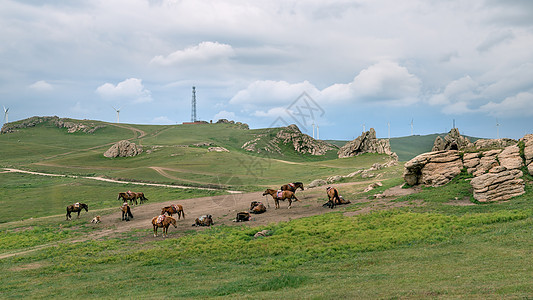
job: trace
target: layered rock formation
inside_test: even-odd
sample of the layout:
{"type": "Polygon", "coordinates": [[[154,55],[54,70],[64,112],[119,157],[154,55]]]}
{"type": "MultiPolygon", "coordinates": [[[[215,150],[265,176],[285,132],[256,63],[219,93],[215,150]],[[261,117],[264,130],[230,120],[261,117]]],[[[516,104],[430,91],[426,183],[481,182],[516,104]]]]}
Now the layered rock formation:
{"type": "Polygon", "coordinates": [[[356,156],[365,153],[382,153],[390,155],[397,157],[395,153],[392,152],[389,141],[384,139],[380,140],[376,138],[376,132],[372,127],[369,131],[361,133],[362,135],[344,145],[338,152],[338,157],[341,158],[356,156]]]}
{"type": "Polygon", "coordinates": [[[471,181],[474,198],[480,202],[499,201],[505,200],[525,193],[521,168],[526,164],[528,168],[532,166],[533,156],[533,135],[528,135],[521,139],[522,146],[515,144],[508,146],[503,149],[497,149],[472,153],[465,153],[455,150],[436,151],[422,154],[414,158],[405,164],[405,168],[403,176],[405,181],[410,185],[422,184],[432,186],[440,186],[449,182],[465,168],[468,173],[475,176],[471,181]],[[523,155],[520,151],[523,146],[523,155]]]}
{"type": "Polygon", "coordinates": [[[474,142],[474,147],[479,150],[482,149],[489,149],[504,148],[512,145],[517,144],[517,141],[512,139],[504,138],[500,138],[502,139],[480,139],[474,142]]]}
{"type": "Polygon", "coordinates": [[[123,140],[119,142],[110,147],[103,155],[106,157],[110,158],[121,157],[132,157],[141,154],[143,151],[142,146],[139,145],[139,146],[126,140],[123,140]]]}
{"type": "Polygon", "coordinates": [[[279,144],[290,144],[294,149],[296,151],[303,154],[320,155],[324,155],[328,151],[338,149],[333,145],[320,140],[316,140],[306,134],[302,133],[296,125],[293,124],[289,126],[280,129],[273,138],[269,133],[260,134],[255,138],[243,144],[242,148],[248,151],[261,153],[262,152],[283,154],[279,144]]]}
{"type": "Polygon", "coordinates": [[[470,142],[468,138],[462,136],[457,128],[453,128],[444,138],[444,139],[439,136],[436,139],[433,146],[432,151],[453,150],[461,150],[475,146],[470,142]]]}

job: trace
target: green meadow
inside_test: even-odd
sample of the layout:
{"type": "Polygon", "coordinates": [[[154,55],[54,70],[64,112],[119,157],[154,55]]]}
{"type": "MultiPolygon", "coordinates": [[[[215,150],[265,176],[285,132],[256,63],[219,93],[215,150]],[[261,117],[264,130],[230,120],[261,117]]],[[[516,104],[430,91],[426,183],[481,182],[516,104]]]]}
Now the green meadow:
{"type": "MultiPolygon", "coordinates": [[[[0,136],[0,270],[0,298],[52,298],[97,297],[106,299],[127,298],[216,298],[275,299],[286,298],[309,299],[412,299],[442,298],[465,299],[531,299],[533,293],[533,179],[525,175],[526,194],[505,202],[484,204],[474,203],[468,175],[463,174],[445,186],[437,188],[422,188],[420,192],[382,202],[372,198],[373,194],[401,184],[402,164],[374,172],[383,186],[364,194],[359,185],[369,180],[357,177],[343,179],[343,196],[357,202],[314,216],[260,226],[253,225],[217,226],[202,231],[171,232],[168,239],[152,238],[151,228],[133,230],[120,234],[76,242],[81,237],[99,233],[102,229],[87,222],[87,216],[65,223],[64,206],[80,200],[89,201],[91,210],[105,215],[117,209],[117,192],[137,188],[131,184],[102,182],[87,178],[96,176],[133,181],[185,185],[192,188],[186,189],[145,186],[142,191],[154,202],[225,194],[228,190],[255,191],[293,181],[302,181],[306,184],[315,179],[348,174],[386,161],[386,156],[367,154],[353,158],[337,159],[332,152],[322,158],[300,155],[285,147],[282,155],[262,155],[245,152],[240,146],[258,134],[271,134],[275,129],[246,130],[230,124],[156,126],[124,124],[120,127],[110,124],[92,134],[73,133],[45,123],[0,136]],[[102,155],[113,143],[125,139],[143,145],[145,151],[137,157],[109,159],[102,155]],[[3,167],[66,175],[66,177],[48,177],[30,174],[1,172],[3,167]],[[192,145],[206,142],[227,148],[230,152],[208,152],[207,147],[192,145]],[[269,229],[269,236],[254,239],[255,232],[269,229]],[[215,190],[200,190],[193,187],[215,187],[215,190]]],[[[405,147],[407,155],[423,150],[405,147]]]]}

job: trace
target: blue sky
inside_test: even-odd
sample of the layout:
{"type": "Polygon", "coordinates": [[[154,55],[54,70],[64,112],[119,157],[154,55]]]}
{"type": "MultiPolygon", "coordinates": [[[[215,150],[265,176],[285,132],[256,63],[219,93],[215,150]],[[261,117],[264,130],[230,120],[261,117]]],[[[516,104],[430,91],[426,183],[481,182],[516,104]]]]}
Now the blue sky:
{"type": "Polygon", "coordinates": [[[291,124],[294,116],[305,117],[298,122],[302,130],[312,136],[312,123],[319,124],[321,139],[352,139],[372,127],[376,129],[378,137],[387,138],[389,123],[391,137],[411,135],[411,120],[416,135],[449,131],[454,121],[462,134],[495,139],[498,127],[500,137],[519,138],[533,130],[533,2],[524,0],[420,1],[379,0],[375,1],[227,1],[158,0],[86,1],[22,1],[0,0],[0,103],[9,109],[9,122],[37,115],[116,121],[114,107],[121,108],[120,123],[173,124],[191,120],[191,86],[197,86],[197,116],[203,120],[231,119],[247,123],[253,128],[268,127],[280,120],[291,124]],[[316,113],[304,113],[301,95],[305,92],[316,113]]]}

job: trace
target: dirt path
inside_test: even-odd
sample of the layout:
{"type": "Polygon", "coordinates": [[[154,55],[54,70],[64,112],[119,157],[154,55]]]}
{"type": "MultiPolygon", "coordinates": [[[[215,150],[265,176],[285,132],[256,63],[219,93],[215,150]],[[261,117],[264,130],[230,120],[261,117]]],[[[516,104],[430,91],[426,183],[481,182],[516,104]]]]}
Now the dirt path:
{"type": "MultiPolygon", "coordinates": [[[[225,225],[230,226],[255,226],[266,225],[321,214],[332,211],[333,210],[321,206],[326,200],[325,187],[321,186],[296,192],[296,195],[300,201],[294,202],[291,209],[287,209],[288,201],[280,201],[280,208],[275,210],[273,198],[262,196],[261,192],[235,194],[178,200],[173,200],[157,203],[149,203],[132,207],[134,218],[130,221],[121,221],[121,213],[118,208],[121,204],[117,201],[117,210],[109,214],[102,214],[109,210],[83,212],[81,218],[88,222],[100,212],[102,220],[100,224],[92,225],[96,230],[95,232],[79,238],[37,246],[29,249],[22,249],[0,254],[0,259],[28,253],[63,243],[72,243],[120,236],[120,234],[134,230],[145,229],[139,233],[141,241],[162,240],[160,229],[158,237],[153,237],[151,219],[159,215],[162,207],[174,204],[180,204],[184,206],[185,218],[177,221],[177,228],[170,227],[168,236],[176,238],[191,230],[209,230],[209,228],[197,227],[192,227],[195,218],[205,214],[213,215],[215,226],[225,225]],[[244,223],[237,223],[233,222],[237,212],[248,211],[251,201],[262,201],[267,207],[267,212],[259,215],[252,215],[252,220],[244,223]]],[[[363,198],[359,199],[348,199],[355,203],[362,203],[371,202],[372,205],[347,214],[354,215],[380,209],[385,209],[391,207],[390,200],[395,198],[378,199],[379,201],[363,198]]],[[[341,188],[349,185],[364,188],[369,182],[355,182],[351,183],[334,184],[330,186],[341,188]]],[[[345,206],[339,206],[334,210],[343,210],[345,206]]],[[[54,217],[63,220],[64,216],[60,215],[54,217]]]]}

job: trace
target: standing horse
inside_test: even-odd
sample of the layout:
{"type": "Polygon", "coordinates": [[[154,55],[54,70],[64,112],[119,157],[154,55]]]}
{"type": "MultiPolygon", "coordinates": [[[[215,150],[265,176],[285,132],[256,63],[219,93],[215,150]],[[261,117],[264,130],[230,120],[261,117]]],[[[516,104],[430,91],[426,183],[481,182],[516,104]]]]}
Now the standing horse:
{"type": "Polygon", "coordinates": [[[275,208],[278,209],[279,207],[279,200],[283,200],[288,199],[289,204],[288,209],[290,209],[292,204],[292,198],[296,199],[295,200],[295,201],[299,201],[296,197],[292,191],[287,191],[289,190],[283,191],[278,191],[271,189],[267,189],[263,194],[263,196],[270,194],[274,200],[275,202],[275,208]]]}
{"type": "Polygon", "coordinates": [[[124,202],[122,206],[120,208],[122,212],[122,220],[129,221],[131,217],[132,219],[133,217],[130,207],[127,202],[124,202]]]}
{"type": "Polygon", "coordinates": [[[181,217],[185,218],[184,210],[183,209],[182,205],[178,204],[174,204],[172,205],[163,207],[161,211],[161,215],[163,215],[166,213],[170,216],[172,216],[172,214],[177,214],[179,220],[181,217]]]}
{"type": "Polygon", "coordinates": [[[303,192],[304,188],[303,183],[301,182],[296,182],[287,184],[281,186],[280,190],[284,191],[285,190],[292,191],[294,194],[299,187],[303,192]]]}
{"type": "Polygon", "coordinates": [[[143,201],[148,201],[148,200],[145,196],[143,192],[138,192],[136,193],[131,193],[136,195],[137,199],[140,199],[140,204],[142,204],[145,202],[143,201]]]}
{"type": "Polygon", "coordinates": [[[76,212],[78,213],[77,218],[79,218],[80,213],[84,208],[88,213],[88,205],[83,203],[75,203],[78,205],[70,205],[66,207],[66,220],[70,220],[71,218],[71,212],[76,212]]]}
{"type": "Polygon", "coordinates": [[[161,215],[162,216],[154,217],[151,222],[152,222],[153,227],[154,235],[154,237],[157,237],[157,229],[160,227],[164,228],[163,229],[163,237],[169,236],[168,235],[168,229],[171,224],[176,228],[177,228],[176,221],[173,217],[161,215]]]}
{"type": "Polygon", "coordinates": [[[130,201],[130,203],[132,206],[135,202],[135,205],[137,205],[137,194],[135,193],[119,192],[117,200],[118,200],[122,198],[124,202],[130,201]]]}
{"type": "Polygon", "coordinates": [[[341,204],[341,200],[339,196],[338,192],[336,188],[329,187],[325,190],[327,190],[328,200],[328,206],[332,209],[336,206],[337,202],[339,204],[341,204]]]}

